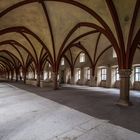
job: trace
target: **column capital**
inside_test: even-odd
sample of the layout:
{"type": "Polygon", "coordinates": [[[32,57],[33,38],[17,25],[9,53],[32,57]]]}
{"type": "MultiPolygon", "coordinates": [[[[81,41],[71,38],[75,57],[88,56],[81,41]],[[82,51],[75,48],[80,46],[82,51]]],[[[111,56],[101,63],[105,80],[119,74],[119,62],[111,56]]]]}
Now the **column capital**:
{"type": "Polygon", "coordinates": [[[132,72],[132,69],[119,69],[119,72],[120,78],[129,78],[132,72]]]}

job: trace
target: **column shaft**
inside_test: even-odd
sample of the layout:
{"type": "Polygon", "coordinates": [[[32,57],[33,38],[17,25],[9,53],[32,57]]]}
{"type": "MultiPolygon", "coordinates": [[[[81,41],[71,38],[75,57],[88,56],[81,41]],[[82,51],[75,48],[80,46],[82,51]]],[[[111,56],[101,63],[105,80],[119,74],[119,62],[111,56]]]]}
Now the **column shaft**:
{"type": "Polygon", "coordinates": [[[52,72],[53,84],[54,91],[55,89],[56,91],[59,87],[58,88],[57,76],[57,72],[52,72]]]}
{"type": "Polygon", "coordinates": [[[118,105],[124,106],[128,106],[132,104],[131,103],[129,100],[129,95],[130,85],[130,81],[131,69],[121,69],[119,70],[120,78],[120,98],[117,104],[118,105]]]}

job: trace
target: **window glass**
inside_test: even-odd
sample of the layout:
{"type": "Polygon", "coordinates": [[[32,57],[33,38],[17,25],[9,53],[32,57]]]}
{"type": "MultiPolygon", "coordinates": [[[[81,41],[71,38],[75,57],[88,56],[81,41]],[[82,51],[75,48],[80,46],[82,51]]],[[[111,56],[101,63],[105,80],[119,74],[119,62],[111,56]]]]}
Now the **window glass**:
{"type": "Polygon", "coordinates": [[[44,74],[44,79],[45,81],[48,77],[48,72],[45,71],[44,74]]]}
{"type": "Polygon", "coordinates": [[[135,67],[135,81],[140,81],[140,67],[135,67]]]}
{"type": "Polygon", "coordinates": [[[89,81],[90,77],[90,69],[87,69],[87,78],[89,81]]]}
{"type": "Polygon", "coordinates": [[[62,58],[61,61],[61,65],[64,65],[65,61],[64,63],[64,58],[62,58]]]}
{"type": "Polygon", "coordinates": [[[115,78],[116,76],[116,81],[119,81],[120,79],[119,73],[119,69],[117,67],[116,69],[116,74],[115,78]]]}
{"type": "Polygon", "coordinates": [[[102,68],[101,71],[101,80],[106,80],[107,78],[107,69],[106,68],[102,68]]]}
{"type": "Polygon", "coordinates": [[[51,71],[49,71],[49,77],[47,78],[51,79],[51,71]]]}
{"type": "Polygon", "coordinates": [[[78,81],[81,77],[81,70],[79,68],[78,73],[78,81]]]}
{"type": "Polygon", "coordinates": [[[80,53],[80,62],[85,62],[85,53],[80,53]]]}
{"type": "Polygon", "coordinates": [[[49,62],[49,67],[51,67],[51,64],[49,62]]]}
{"type": "Polygon", "coordinates": [[[76,81],[80,79],[81,79],[81,69],[78,69],[75,76],[76,80],[76,81]]]}

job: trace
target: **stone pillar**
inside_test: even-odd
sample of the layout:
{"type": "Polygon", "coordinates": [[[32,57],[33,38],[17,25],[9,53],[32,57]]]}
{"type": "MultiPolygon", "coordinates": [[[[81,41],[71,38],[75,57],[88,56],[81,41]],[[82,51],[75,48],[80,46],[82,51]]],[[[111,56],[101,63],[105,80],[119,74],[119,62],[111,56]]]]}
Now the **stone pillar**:
{"type": "Polygon", "coordinates": [[[37,72],[37,76],[36,83],[37,81],[36,86],[39,87],[40,87],[40,73],[37,72]]]}
{"type": "Polygon", "coordinates": [[[16,72],[16,83],[18,80],[18,74],[16,72]]]}
{"type": "Polygon", "coordinates": [[[11,74],[11,81],[13,81],[14,71],[12,69],[11,74]]]}
{"type": "Polygon", "coordinates": [[[33,74],[33,79],[35,79],[35,78],[36,73],[34,69],[33,74]]]}
{"type": "Polygon", "coordinates": [[[9,71],[9,80],[11,80],[11,71],[9,71]]]}
{"type": "Polygon", "coordinates": [[[24,84],[26,84],[26,76],[27,72],[26,68],[24,68],[22,69],[23,77],[24,84]]]}
{"type": "Polygon", "coordinates": [[[90,69],[90,85],[91,87],[95,87],[97,83],[96,84],[97,80],[96,82],[97,78],[95,75],[95,68],[93,67],[91,68],[90,69]]]}
{"type": "Polygon", "coordinates": [[[92,75],[91,76],[90,81],[90,85],[91,87],[95,87],[96,85],[96,77],[92,75]]]}
{"type": "Polygon", "coordinates": [[[74,66],[71,66],[71,75],[70,84],[75,85],[75,73],[74,66]]]}
{"type": "Polygon", "coordinates": [[[52,72],[53,85],[53,89],[56,90],[59,88],[57,80],[57,72],[52,72]]]}
{"type": "Polygon", "coordinates": [[[40,78],[40,80],[44,80],[44,71],[41,71],[40,78]]]}
{"type": "Polygon", "coordinates": [[[9,80],[9,75],[10,75],[9,71],[7,71],[7,80],[9,80]]]}
{"type": "Polygon", "coordinates": [[[129,95],[130,85],[130,81],[131,69],[121,69],[119,70],[120,78],[120,98],[118,102],[117,101],[117,105],[123,106],[127,106],[131,105],[131,102],[129,100],[129,95]]]}
{"type": "Polygon", "coordinates": [[[15,70],[16,74],[16,81],[20,80],[19,79],[19,68],[18,68],[15,70]]]}
{"type": "Polygon", "coordinates": [[[39,87],[40,87],[40,81],[41,77],[40,64],[38,64],[36,68],[37,70],[37,77],[36,82],[37,80],[36,86],[39,87]]]}
{"type": "Polygon", "coordinates": [[[70,84],[74,85],[75,84],[75,80],[74,75],[71,75],[70,84]]]}

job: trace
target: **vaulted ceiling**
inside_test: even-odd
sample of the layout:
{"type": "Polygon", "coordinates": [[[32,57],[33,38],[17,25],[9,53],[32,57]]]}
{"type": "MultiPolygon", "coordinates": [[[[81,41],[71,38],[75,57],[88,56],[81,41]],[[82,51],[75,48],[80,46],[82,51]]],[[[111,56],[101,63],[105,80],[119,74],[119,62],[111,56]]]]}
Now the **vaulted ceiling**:
{"type": "Polygon", "coordinates": [[[15,67],[20,64],[25,67],[29,61],[31,59],[35,66],[39,64],[45,59],[49,59],[48,60],[56,69],[59,63],[61,56],[67,53],[71,50],[74,56],[79,54],[78,48],[88,53],[89,58],[91,59],[92,65],[94,65],[101,55],[107,50],[113,46],[118,56],[118,62],[121,68],[129,67],[129,63],[132,56],[133,57],[135,50],[138,45],[140,33],[140,0],[0,0],[0,64],[0,68],[9,67],[12,63],[16,63],[15,67]]]}

